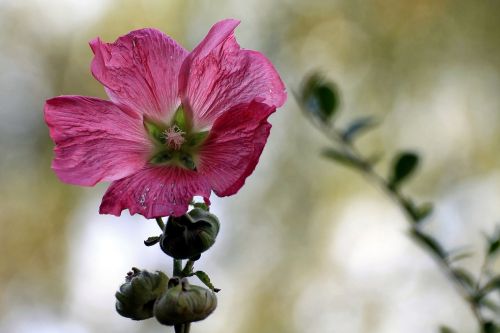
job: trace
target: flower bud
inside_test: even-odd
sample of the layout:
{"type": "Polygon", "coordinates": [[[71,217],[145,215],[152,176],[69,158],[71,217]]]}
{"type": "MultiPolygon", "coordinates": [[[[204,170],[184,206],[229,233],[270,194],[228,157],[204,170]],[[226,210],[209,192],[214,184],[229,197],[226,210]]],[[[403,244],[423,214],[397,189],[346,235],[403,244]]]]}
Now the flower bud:
{"type": "Polygon", "coordinates": [[[153,309],[154,303],[163,291],[167,289],[168,278],[163,272],[157,271],[153,273],[144,270],[142,271],[134,267],[126,276],[126,282],[120,286],[119,291],[115,293],[116,300],[116,309],[119,314],[125,317],[135,320],[141,320],[153,317],[153,309]]]}
{"type": "Polygon", "coordinates": [[[190,285],[186,277],[181,280],[176,277],[170,280],[169,287],[163,295],[159,297],[154,305],[154,315],[158,321],[162,324],[171,326],[189,323],[202,320],[209,316],[215,309],[217,305],[217,299],[215,293],[205,288],[198,286],[190,285]]]}
{"type": "Polygon", "coordinates": [[[195,208],[188,213],[182,216],[169,218],[160,242],[161,249],[168,255],[176,259],[188,259],[196,257],[211,247],[215,242],[219,229],[219,222],[216,216],[200,208],[195,208]]]}

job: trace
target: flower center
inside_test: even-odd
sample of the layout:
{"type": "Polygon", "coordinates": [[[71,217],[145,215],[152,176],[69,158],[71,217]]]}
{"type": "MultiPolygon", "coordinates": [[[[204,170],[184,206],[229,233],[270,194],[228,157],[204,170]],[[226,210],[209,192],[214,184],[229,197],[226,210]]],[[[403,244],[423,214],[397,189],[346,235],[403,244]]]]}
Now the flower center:
{"type": "Polygon", "coordinates": [[[175,125],[174,125],[163,131],[163,137],[165,138],[165,142],[168,147],[174,150],[180,150],[180,149],[185,141],[185,139],[184,135],[186,134],[179,126],[175,125]]]}
{"type": "Polygon", "coordinates": [[[146,132],[153,144],[153,148],[149,159],[149,163],[162,166],[171,165],[178,166],[190,170],[197,171],[197,156],[201,147],[205,141],[209,133],[208,131],[204,131],[198,132],[193,129],[181,105],[176,111],[171,120],[167,123],[155,120],[144,118],[143,123],[146,132]]]}

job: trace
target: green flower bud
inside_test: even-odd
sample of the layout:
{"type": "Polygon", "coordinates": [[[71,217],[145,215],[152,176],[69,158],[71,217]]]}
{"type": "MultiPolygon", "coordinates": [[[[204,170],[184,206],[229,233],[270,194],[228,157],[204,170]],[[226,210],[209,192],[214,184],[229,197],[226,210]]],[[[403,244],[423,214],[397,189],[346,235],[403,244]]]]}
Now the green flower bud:
{"type": "Polygon", "coordinates": [[[170,280],[169,285],[170,286],[162,296],[160,296],[154,305],[154,315],[158,321],[162,324],[171,326],[189,323],[202,320],[209,316],[215,309],[217,305],[217,299],[215,293],[205,288],[198,286],[190,285],[186,277],[181,280],[176,277],[170,280]]]}
{"type": "Polygon", "coordinates": [[[161,249],[168,255],[176,259],[189,259],[198,256],[203,252],[210,248],[215,242],[219,229],[219,222],[216,216],[200,208],[195,208],[188,213],[180,217],[171,217],[169,218],[160,242],[161,249]]]}
{"type": "Polygon", "coordinates": [[[144,270],[142,271],[134,267],[126,276],[126,282],[120,286],[119,291],[115,292],[116,302],[116,309],[119,314],[125,317],[135,320],[141,320],[153,317],[153,307],[156,300],[167,288],[168,278],[163,272],[157,271],[153,273],[144,270]]]}

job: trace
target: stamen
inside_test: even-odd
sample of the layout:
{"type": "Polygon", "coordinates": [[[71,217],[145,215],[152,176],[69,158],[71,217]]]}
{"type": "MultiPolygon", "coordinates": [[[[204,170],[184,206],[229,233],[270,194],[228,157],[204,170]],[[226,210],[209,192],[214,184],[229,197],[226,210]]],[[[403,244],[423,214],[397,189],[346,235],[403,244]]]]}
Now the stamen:
{"type": "Polygon", "coordinates": [[[184,136],[186,133],[181,130],[178,125],[175,125],[168,128],[168,129],[164,131],[163,136],[165,137],[166,143],[169,147],[175,150],[179,150],[184,142],[185,142],[185,140],[184,136]]]}

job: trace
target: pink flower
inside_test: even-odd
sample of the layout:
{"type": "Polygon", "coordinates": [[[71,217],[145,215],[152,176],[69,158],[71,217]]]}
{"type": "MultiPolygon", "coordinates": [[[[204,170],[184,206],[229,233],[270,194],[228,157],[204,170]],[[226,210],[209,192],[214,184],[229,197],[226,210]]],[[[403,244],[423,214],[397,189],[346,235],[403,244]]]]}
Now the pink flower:
{"type": "Polygon", "coordinates": [[[133,31],[112,43],[104,43],[98,38],[90,42],[94,57],[91,67],[94,77],[103,84],[111,101],[79,96],[61,96],[47,100],[44,110],[45,118],[56,146],[52,167],[62,181],[72,184],[90,186],[102,181],[112,181],[101,202],[100,213],[119,216],[124,209],[151,218],[170,215],[179,216],[185,213],[193,196],[202,196],[208,203],[211,191],[220,196],[228,196],[236,193],[254,169],[269,135],[271,126],[266,118],[285,102],[286,95],[282,81],[271,63],[259,52],[241,49],[234,38],[233,31],[240,21],[224,20],[215,24],[201,43],[190,53],[168,36],[155,29],[144,29],[133,31]]]}

